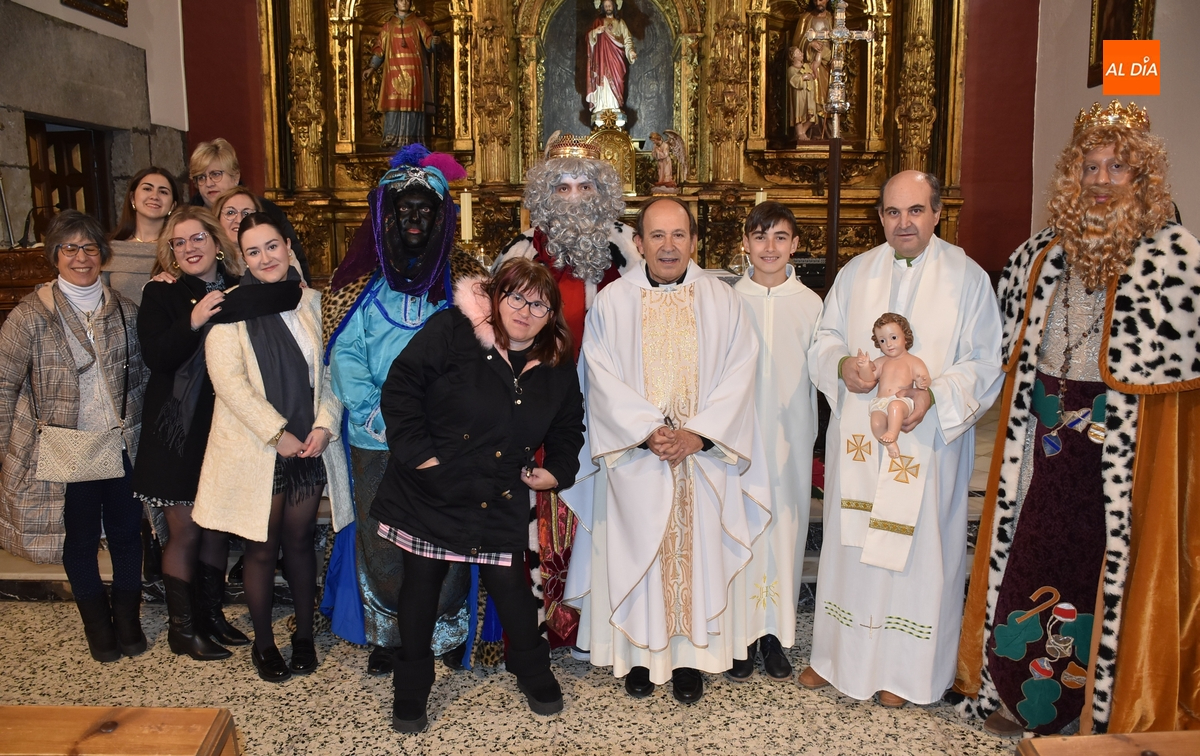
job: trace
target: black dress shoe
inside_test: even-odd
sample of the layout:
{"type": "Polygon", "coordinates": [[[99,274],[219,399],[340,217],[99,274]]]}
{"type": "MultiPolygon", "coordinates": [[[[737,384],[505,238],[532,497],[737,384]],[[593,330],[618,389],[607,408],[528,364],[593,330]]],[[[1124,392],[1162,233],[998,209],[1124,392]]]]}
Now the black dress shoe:
{"type": "Polygon", "coordinates": [[[466,651],[466,642],[444,653],[441,658],[444,665],[451,670],[460,671],[466,669],[463,663],[466,651]]]}
{"type": "Polygon", "coordinates": [[[315,670],[319,662],[315,648],[314,640],[310,638],[302,639],[293,634],[291,638],[292,644],[292,657],[288,667],[294,674],[308,674],[315,670]]]}
{"type": "Polygon", "coordinates": [[[743,660],[734,659],[731,668],[724,673],[729,680],[736,682],[743,682],[749,679],[753,674],[755,667],[755,661],[757,650],[757,642],[749,645],[747,649],[747,658],[743,660]]]}
{"type": "Polygon", "coordinates": [[[776,636],[766,635],[759,640],[759,648],[763,658],[764,670],[769,677],[779,680],[786,680],[791,678],[793,669],[783,650],[780,642],[776,636]]]}
{"type": "Polygon", "coordinates": [[[373,646],[370,654],[368,658],[367,673],[373,676],[378,676],[392,674],[394,667],[394,661],[393,650],[385,647],[373,646]]]}
{"type": "Polygon", "coordinates": [[[273,645],[261,653],[256,644],[252,648],[252,661],[260,678],[268,682],[277,683],[285,681],[291,677],[291,673],[277,647],[273,645]]]}
{"type": "Polygon", "coordinates": [[[625,690],[631,697],[638,698],[644,698],[651,695],[655,689],[655,684],[650,681],[648,668],[636,666],[631,668],[625,679],[625,690]]]}
{"type": "Polygon", "coordinates": [[[423,731],[427,726],[428,722],[426,700],[396,699],[393,704],[393,713],[392,726],[395,731],[402,733],[417,733],[423,731]]]}
{"type": "Polygon", "coordinates": [[[691,668],[677,668],[672,671],[672,682],[674,698],[681,703],[690,704],[697,702],[702,698],[704,688],[703,677],[699,670],[691,668]]]}

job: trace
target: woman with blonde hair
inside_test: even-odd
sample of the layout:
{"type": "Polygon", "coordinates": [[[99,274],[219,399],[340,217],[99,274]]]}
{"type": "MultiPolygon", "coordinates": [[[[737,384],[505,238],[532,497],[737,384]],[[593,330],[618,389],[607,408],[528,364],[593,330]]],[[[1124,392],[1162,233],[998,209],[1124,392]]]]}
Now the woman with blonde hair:
{"type": "Polygon", "coordinates": [[[213,413],[214,393],[206,369],[204,343],[212,324],[237,322],[295,306],[295,296],[249,297],[234,290],[241,270],[235,245],[230,243],[210,212],[188,205],[170,217],[158,244],[158,266],[176,278],[175,282],[151,281],[143,289],[143,304],[137,320],[138,334],[150,373],[138,464],[134,470],[133,491],[147,507],[162,509],[171,534],[164,549],[162,570],[170,620],[168,642],[172,651],[200,660],[227,658],[230,654],[222,645],[246,645],[250,640],[226,621],[222,611],[229,543],[228,534],[199,527],[191,517],[213,413]]]}
{"type": "Polygon", "coordinates": [[[239,241],[247,271],[229,298],[237,294],[254,301],[271,299],[277,291],[287,295],[290,306],[254,317],[213,326],[204,345],[208,371],[216,395],[211,435],[201,470],[192,517],[200,526],[233,533],[246,539],[243,579],[246,598],[254,628],[253,663],[261,678],[273,683],[313,671],[318,663],[313,635],[316,588],[314,537],[317,507],[323,490],[329,482],[335,522],[345,522],[345,512],[352,512],[346,461],[340,444],[329,444],[338,437],[342,407],[333,393],[321,353],[323,344],[319,291],[300,287],[300,276],[289,264],[290,247],[276,223],[264,213],[253,213],[240,222],[239,241]],[[281,547],[287,577],[294,599],[296,624],[290,663],[286,665],[273,639],[272,618],[275,567],[281,547]]]}
{"type": "Polygon", "coordinates": [[[238,231],[244,218],[254,212],[261,212],[263,208],[262,204],[256,195],[244,186],[237,185],[219,195],[213,203],[213,212],[232,247],[236,249],[238,245],[237,241],[238,231]]]}

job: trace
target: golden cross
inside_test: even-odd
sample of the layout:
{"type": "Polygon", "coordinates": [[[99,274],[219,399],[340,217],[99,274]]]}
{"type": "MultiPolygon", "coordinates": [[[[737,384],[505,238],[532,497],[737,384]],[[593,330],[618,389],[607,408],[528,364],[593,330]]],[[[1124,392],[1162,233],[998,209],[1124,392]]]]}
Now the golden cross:
{"type": "Polygon", "coordinates": [[[869,618],[868,623],[858,623],[863,627],[867,627],[869,632],[869,639],[873,637],[873,629],[880,629],[884,626],[875,626],[870,623],[873,623],[873,614],[869,618]]]}
{"type": "Polygon", "coordinates": [[[847,448],[846,453],[853,454],[852,461],[865,461],[866,455],[872,454],[872,443],[865,440],[865,434],[852,434],[851,439],[848,439],[846,443],[847,448]]]}
{"type": "Polygon", "coordinates": [[[850,106],[846,96],[845,47],[852,41],[869,41],[873,39],[873,32],[869,30],[861,31],[848,29],[845,22],[847,5],[846,0],[834,0],[834,25],[831,30],[819,31],[810,28],[805,35],[808,41],[826,41],[830,43],[832,55],[830,80],[825,110],[833,115],[831,134],[832,138],[840,138],[840,115],[849,112],[850,106]]]}
{"type": "Polygon", "coordinates": [[[908,484],[910,480],[918,477],[920,464],[913,464],[914,458],[911,456],[901,455],[897,458],[891,459],[888,472],[895,472],[898,474],[893,478],[898,482],[908,484]]]}

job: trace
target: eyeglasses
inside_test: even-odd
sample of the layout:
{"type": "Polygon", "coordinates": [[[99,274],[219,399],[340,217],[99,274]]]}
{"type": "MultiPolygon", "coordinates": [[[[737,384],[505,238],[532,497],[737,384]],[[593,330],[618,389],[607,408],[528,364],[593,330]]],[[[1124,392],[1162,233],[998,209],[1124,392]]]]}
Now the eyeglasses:
{"type": "Polygon", "coordinates": [[[181,237],[173,238],[168,241],[169,248],[174,252],[180,251],[186,248],[188,241],[199,247],[212,237],[208,232],[199,232],[185,239],[181,237]]]}
{"type": "Polygon", "coordinates": [[[516,292],[510,292],[505,296],[505,300],[509,307],[515,311],[519,311],[528,305],[531,316],[540,319],[546,317],[551,308],[543,302],[539,301],[531,301],[516,292]]]}
{"type": "Polygon", "coordinates": [[[95,243],[89,243],[81,245],[70,243],[64,243],[56,245],[56,252],[60,253],[64,253],[69,257],[75,257],[81,249],[87,256],[94,257],[100,255],[101,249],[99,245],[95,243]]]}
{"type": "Polygon", "coordinates": [[[225,171],[221,170],[213,170],[206,173],[201,173],[191,177],[194,182],[198,185],[208,183],[208,182],[215,183],[219,182],[225,174],[225,171]]]}
{"type": "Polygon", "coordinates": [[[252,208],[249,208],[240,210],[232,207],[227,207],[222,211],[221,216],[223,220],[230,221],[236,218],[244,218],[256,211],[252,208]]]}

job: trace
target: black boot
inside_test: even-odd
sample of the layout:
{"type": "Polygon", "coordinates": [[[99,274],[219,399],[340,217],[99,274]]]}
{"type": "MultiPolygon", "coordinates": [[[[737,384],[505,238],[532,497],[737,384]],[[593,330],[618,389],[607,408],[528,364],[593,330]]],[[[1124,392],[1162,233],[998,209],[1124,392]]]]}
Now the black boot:
{"type": "Polygon", "coordinates": [[[755,661],[758,648],[758,640],[748,645],[747,652],[747,658],[744,660],[733,659],[732,666],[724,675],[733,682],[743,682],[747,680],[752,676],[755,669],[755,661]]]}
{"type": "Polygon", "coordinates": [[[195,591],[194,602],[195,613],[194,624],[198,632],[206,635],[216,643],[226,646],[241,646],[250,644],[249,638],[239,630],[231,625],[224,616],[222,608],[225,591],[225,576],[224,571],[200,561],[196,582],[193,587],[195,591]]]}
{"type": "Polygon", "coordinates": [[[162,565],[162,548],[159,540],[155,534],[149,520],[143,519],[141,525],[141,535],[143,558],[143,580],[148,583],[153,583],[162,579],[161,569],[162,565]]]}
{"type": "Polygon", "coordinates": [[[191,585],[178,578],[164,574],[164,583],[169,616],[168,644],[171,650],[176,654],[188,654],[191,658],[201,661],[224,659],[231,656],[231,652],[212,641],[202,633],[196,632],[194,624],[191,585]]]}
{"type": "Polygon", "coordinates": [[[530,650],[518,651],[510,648],[507,655],[506,664],[508,670],[516,675],[519,689],[524,693],[531,709],[535,714],[546,715],[560,712],[563,708],[562,690],[550,669],[550,652],[549,643],[541,637],[538,644],[530,650]]]}
{"type": "Polygon", "coordinates": [[[102,592],[98,597],[87,599],[75,599],[82,620],[85,634],[91,655],[98,662],[112,662],[120,659],[121,654],[112,620],[111,612],[107,595],[102,592]]]}
{"type": "Polygon", "coordinates": [[[140,590],[126,590],[113,588],[112,591],[111,604],[113,624],[119,648],[125,656],[135,656],[144,652],[147,647],[147,641],[140,624],[140,606],[142,597],[140,590]]]}
{"type": "Polygon", "coordinates": [[[768,634],[762,637],[759,642],[759,647],[763,658],[764,670],[769,677],[779,680],[791,679],[793,669],[782,648],[781,643],[776,636],[768,634]]]}
{"type": "Polygon", "coordinates": [[[425,649],[425,657],[414,660],[403,659],[404,649],[400,648],[394,659],[394,695],[392,727],[395,731],[403,733],[414,733],[423,731],[428,724],[427,709],[428,698],[435,678],[434,658],[429,649],[425,649]]]}

